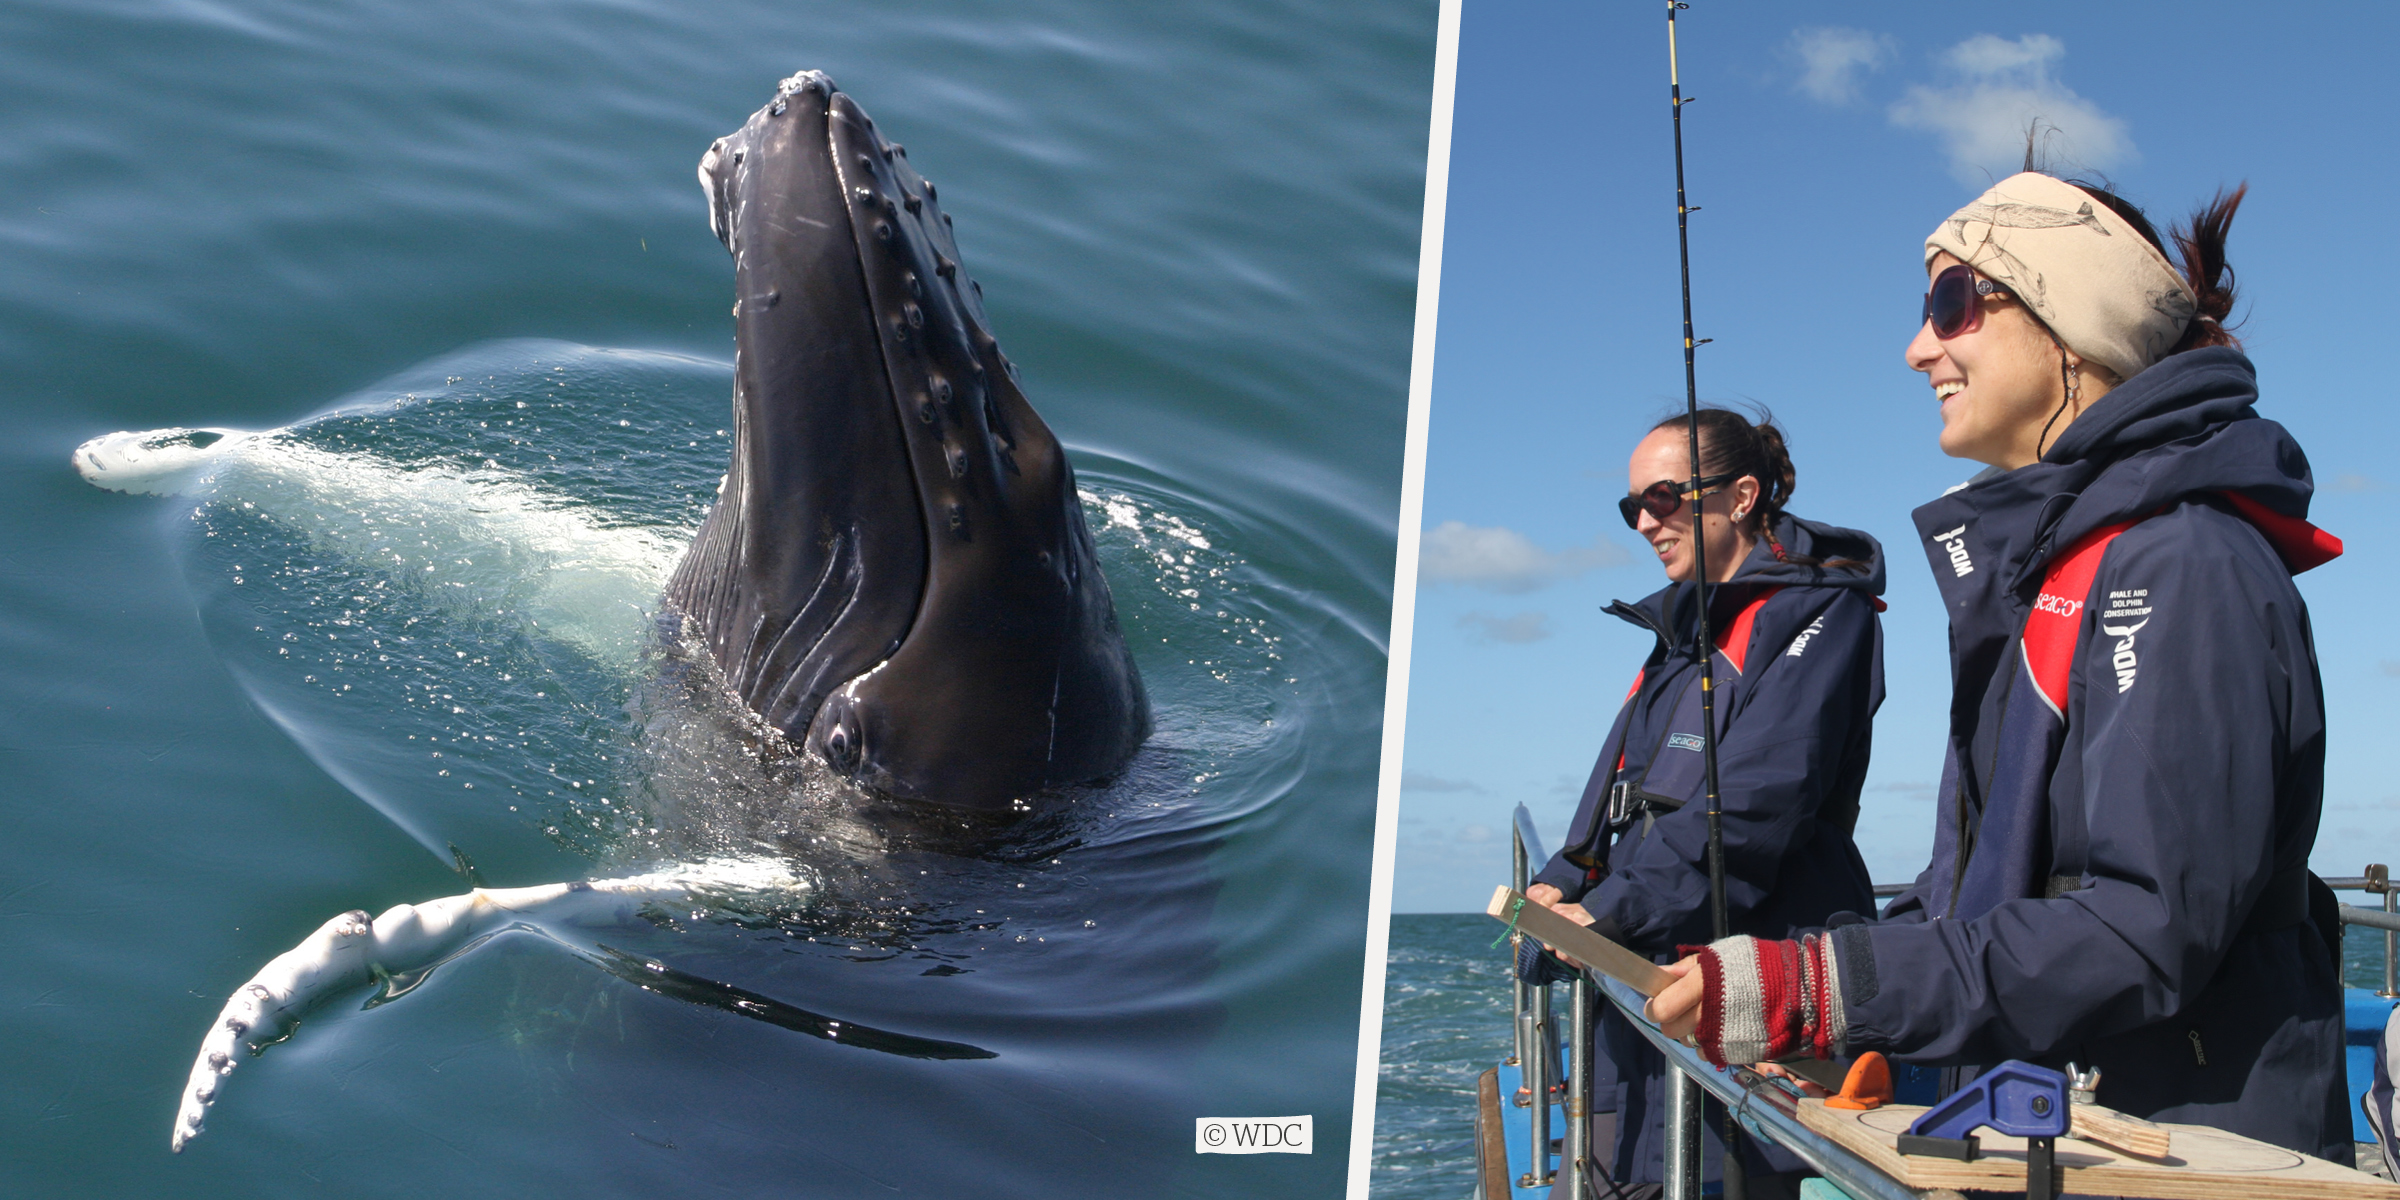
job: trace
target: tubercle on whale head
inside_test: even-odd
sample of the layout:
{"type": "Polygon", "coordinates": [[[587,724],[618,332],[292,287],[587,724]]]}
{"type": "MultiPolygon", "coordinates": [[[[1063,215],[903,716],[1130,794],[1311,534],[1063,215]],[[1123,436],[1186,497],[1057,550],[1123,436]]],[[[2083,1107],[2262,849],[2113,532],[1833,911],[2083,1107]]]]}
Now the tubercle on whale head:
{"type": "Polygon", "coordinates": [[[1029,793],[1104,777],[1121,765],[1148,732],[1148,705],[1090,544],[1064,449],[1029,404],[990,330],[975,283],[965,275],[936,191],[846,94],[817,72],[785,79],[771,102],[704,155],[700,172],[714,228],[734,257],[737,277],[735,459],[721,498],[670,588],[669,601],[698,622],[729,683],[745,702],[839,772],[888,795],[984,811],[1006,811],[1029,793]]]}

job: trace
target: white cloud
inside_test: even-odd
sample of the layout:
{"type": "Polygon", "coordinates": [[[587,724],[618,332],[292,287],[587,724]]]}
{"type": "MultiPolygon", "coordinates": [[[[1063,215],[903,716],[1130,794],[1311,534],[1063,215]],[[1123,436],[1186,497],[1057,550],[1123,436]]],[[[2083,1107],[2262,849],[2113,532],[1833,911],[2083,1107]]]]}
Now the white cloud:
{"type": "Polygon", "coordinates": [[[1404,769],[1401,784],[1403,790],[1410,791],[1444,793],[1466,792],[1479,794],[1485,791],[1482,787],[1470,781],[1450,779],[1411,769],[1404,769]]]}
{"type": "Polygon", "coordinates": [[[2013,41],[1981,33],[1951,48],[1941,57],[1948,82],[1942,86],[1914,85],[1888,112],[1894,125],[1935,133],[1942,141],[1956,179],[1972,188],[2017,172],[2023,164],[2028,128],[2038,120],[2044,130],[2042,148],[2059,170],[2102,170],[2137,156],[2126,124],[2066,87],[2055,75],[2066,50],[2062,42],[2046,34],[2029,34],[2013,41]]]}
{"type": "Polygon", "coordinates": [[[1795,90],[1826,104],[1849,104],[1861,98],[1861,76],[1880,70],[1897,52],[1897,42],[1889,35],[1839,27],[1823,27],[1795,30],[1787,50],[1800,61],[1802,73],[1795,90]]]}
{"type": "Polygon", "coordinates": [[[1882,782],[1866,787],[1865,791],[1898,793],[1911,800],[1930,801],[1937,798],[1938,786],[1934,783],[1919,781],[1882,782]]]}
{"type": "Polygon", "coordinates": [[[1538,611],[1526,611],[1503,617],[1477,611],[1463,614],[1457,622],[1460,627],[1474,631],[1478,640],[1510,644],[1525,644],[1549,638],[1552,633],[1546,613],[1538,611]]]}
{"type": "Polygon", "coordinates": [[[2334,477],[2328,490],[2338,493],[2363,493],[2384,490],[2386,486],[2383,482],[2374,478],[2357,474],[2341,474],[2334,477]]]}
{"type": "Polygon", "coordinates": [[[1602,567],[1620,565],[1630,560],[1624,550],[1604,540],[1555,552],[1544,550],[1520,533],[1503,527],[1474,527],[1458,521],[1448,521],[1425,531],[1421,545],[1420,576],[1430,582],[1468,584],[1507,594],[1520,594],[1602,567]]]}

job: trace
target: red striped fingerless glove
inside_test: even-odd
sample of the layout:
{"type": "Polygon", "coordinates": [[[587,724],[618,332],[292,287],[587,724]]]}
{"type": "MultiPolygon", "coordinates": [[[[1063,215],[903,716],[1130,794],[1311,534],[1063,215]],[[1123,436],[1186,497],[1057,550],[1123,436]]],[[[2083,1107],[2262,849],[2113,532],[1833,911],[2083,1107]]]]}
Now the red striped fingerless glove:
{"type": "Polygon", "coordinates": [[[1804,1053],[1819,1059],[1835,1057],[1845,1040],[1846,1026],[1836,975],[1837,967],[1832,940],[1821,934],[1794,940],[1768,940],[1736,935],[1695,950],[1703,977],[1704,1003],[1694,1038],[1703,1056],[1714,1066],[1768,1062],[1804,1053]]]}

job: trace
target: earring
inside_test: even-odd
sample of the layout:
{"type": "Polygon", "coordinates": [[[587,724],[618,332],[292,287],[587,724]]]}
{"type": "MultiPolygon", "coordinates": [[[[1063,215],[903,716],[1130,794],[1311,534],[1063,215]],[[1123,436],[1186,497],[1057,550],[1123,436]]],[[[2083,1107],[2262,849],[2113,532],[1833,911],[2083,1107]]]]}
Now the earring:
{"type": "Polygon", "coordinates": [[[1738,523],[1746,517],[1747,509],[1736,509],[1732,514],[1732,520],[1738,523]]]}
{"type": "Polygon", "coordinates": [[[2066,399],[2071,403],[2077,398],[2080,383],[2079,374],[2079,365],[2069,360],[2065,365],[2067,379],[2066,384],[2066,399]]]}

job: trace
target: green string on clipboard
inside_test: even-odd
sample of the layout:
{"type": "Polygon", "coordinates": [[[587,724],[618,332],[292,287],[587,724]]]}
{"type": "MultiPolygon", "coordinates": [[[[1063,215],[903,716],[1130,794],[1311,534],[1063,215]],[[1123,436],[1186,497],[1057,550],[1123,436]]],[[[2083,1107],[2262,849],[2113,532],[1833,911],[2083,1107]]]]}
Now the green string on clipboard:
{"type": "Polygon", "coordinates": [[[1516,934],[1518,921],[1527,898],[1520,894],[1515,898],[1507,928],[1490,944],[1492,948],[1498,948],[1502,943],[1516,934]]]}

